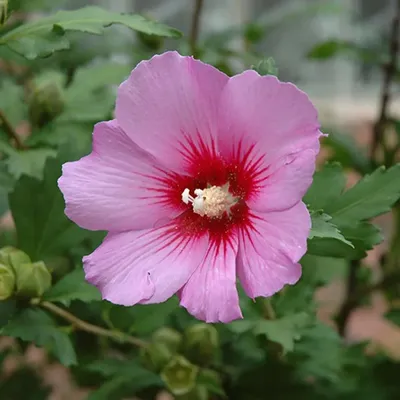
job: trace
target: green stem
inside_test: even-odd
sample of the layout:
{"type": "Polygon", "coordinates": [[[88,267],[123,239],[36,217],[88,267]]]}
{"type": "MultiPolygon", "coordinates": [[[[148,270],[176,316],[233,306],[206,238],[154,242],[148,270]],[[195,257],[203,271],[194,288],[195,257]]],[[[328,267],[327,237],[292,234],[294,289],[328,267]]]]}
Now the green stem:
{"type": "Polygon", "coordinates": [[[191,29],[189,37],[189,43],[192,55],[195,57],[197,56],[197,43],[199,34],[200,26],[200,19],[203,6],[204,2],[204,0],[193,0],[195,1],[195,5],[192,18],[191,29]]]}
{"type": "Polygon", "coordinates": [[[121,332],[109,330],[89,323],[78,318],[64,309],[61,308],[50,302],[44,301],[39,303],[39,306],[47,310],[71,323],[75,327],[78,329],[98,336],[107,337],[120,343],[127,343],[132,344],[139,347],[144,347],[147,345],[145,341],[129,335],[125,334],[121,332]]]}
{"type": "Polygon", "coordinates": [[[263,310],[263,314],[265,319],[272,320],[276,319],[276,315],[275,311],[272,306],[270,298],[263,298],[262,300],[263,310]]]}

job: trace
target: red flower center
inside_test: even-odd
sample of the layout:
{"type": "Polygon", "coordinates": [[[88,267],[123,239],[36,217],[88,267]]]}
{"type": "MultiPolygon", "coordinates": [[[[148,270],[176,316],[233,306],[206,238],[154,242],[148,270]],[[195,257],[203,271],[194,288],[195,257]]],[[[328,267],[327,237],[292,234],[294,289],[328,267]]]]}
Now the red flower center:
{"type": "Polygon", "coordinates": [[[244,152],[240,143],[229,157],[224,157],[217,153],[214,148],[210,149],[201,142],[199,147],[188,141],[189,145],[184,147],[182,153],[186,160],[186,174],[167,173],[163,181],[167,189],[165,193],[168,203],[181,210],[179,229],[184,233],[199,235],[208,232],[210,237],[219,240],[228,236],[233,228],[248,226],[249,222],[249,211],[246,201],[256,195],[261,181],[265,179],[265,174],[266,169],[262,167],[262,157],[254,158],[254,146],[250,146],[244,152]],[[229,209],[230,210],[217,217],[202,216],[193,211],[192,204],[185,204],[182,200],[182,193],[187,188],[192,196],[197,188],[203,190],[211,186],[222,187],[228,183],[229,192],[236,201],[229,209]]]}

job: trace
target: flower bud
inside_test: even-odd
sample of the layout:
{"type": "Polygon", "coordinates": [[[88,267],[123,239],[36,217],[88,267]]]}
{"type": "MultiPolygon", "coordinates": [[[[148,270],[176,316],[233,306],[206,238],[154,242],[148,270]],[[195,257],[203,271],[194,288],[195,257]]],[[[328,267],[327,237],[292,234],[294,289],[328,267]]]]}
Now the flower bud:
{"type": "Polygon", "coordinates": [[[51,275],[46,266],[42,261],[38,261],[40,262],[18,264],[15,268],[17,294],[26,297],[38,297],[42,296],[45,291],[51,286],[51,275]]]}
{"type": "Polygon", "coordinates": [[[164,343],[158,342],[151,342],[145,347],[141,350],[140,355],[141,361],[144,367],[154,372],[160,372],[163,368],[172,358],[173,354],[170,350],[164,343]]]}
{"type": "Polygon", "coordinates": [[[177,331],[168,327],[162,327],[155,332],[152,337],[153,342],[163,343],[172,353],[176,353],[180,347],[182,340],[182,335],[177,331]]]}
{"type": "Polygon", "coordinates": [[[34,84],[34,89],[31,95],[29,103],[29,113],[32,124],[37,127],[41,127],[56,118],[63,111],[65,102],[64,99],[64,90],[59,76],[55,74],[49,73],[39,79],[38,78],[34,84]]]}
{"type": "Polygon", "coordinates": [[[2,264],[0,264],[0,300],[5,300],[10,297],[14,293],[15,285],[15,275],[12,267],[8,265],[2,264]]]}
{"type": "Polygon", "coordinates": [[[0,263],[3,264],[8,265],[14,268],[14,272],[15,271],[15,267],[19,264],[26,263],[30,263],[31,261],[29,256],[24,252],[20,250],[10,246],[7,246],[0,249],[0,263]]]}
{"type": "Polygon", "coordinates": [[[219,345],[219,337],[216,328],[212,325],[204,323],[200,323],[191,326],[185,330],[184,337],[184,345],[185,355],[192,361],[200,365],[207,365],[212,361],[219,345]]]}
{"type": "Polygon", "coordinates": [[[176,355],[164,368],[161,373],[161,377],[164,381],[169,389],[173,394],[178,396],[186,394],[190,392],[194,389],[198,372],[198,367],[192,364],[186,359],[182,356],[176,355]]]}

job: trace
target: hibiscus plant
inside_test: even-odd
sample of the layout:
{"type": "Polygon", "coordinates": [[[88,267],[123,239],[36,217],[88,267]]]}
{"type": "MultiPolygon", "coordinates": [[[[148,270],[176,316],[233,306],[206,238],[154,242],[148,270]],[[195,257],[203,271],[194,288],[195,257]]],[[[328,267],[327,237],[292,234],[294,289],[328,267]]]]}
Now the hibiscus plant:
{"type": "MultiPolygon", "coordinates": [[[[62,371],[67,399],[265,399],[399,399],[400,315],[400,167],[399,163],[400,123],[389,111],[393,85],[400,75],[397,67],[400,2],[396,4],[384,66],[376,54],[376,68],[383,70],[383,86],[378,117],[372,127],[367,152],[348,135],[328,129],[311,98],[294,83],[282,80],[274,60],[254,50],[264,33],[261,25],[250,23],[233,33],[246,41],[246,50],[237,52],[199,36],[203,0],[195,0],[192,25],[188,37],[168,25],[136,14],[121,14],[94,6],[52,12],[53,2],[0,2],[0,355],[0,397],[7,400],[56,398],[60,388],[46,376],[57,367],[62,371]],[[133,39],[108,26],[119,25],[135,33],[133,39]],[[123,54],[124,63],[115,62],[111,54],[123,54]],[[41,17],[32,19],[32,11],[42,10],[41,17]],[[40,361],[32,361],[32,351],[39,355],[40,361]]],[[[325,60],[342,52],[365,58],[369,51],[349,42],[330,40],[310,49],[309,58],[325,60]]]]}

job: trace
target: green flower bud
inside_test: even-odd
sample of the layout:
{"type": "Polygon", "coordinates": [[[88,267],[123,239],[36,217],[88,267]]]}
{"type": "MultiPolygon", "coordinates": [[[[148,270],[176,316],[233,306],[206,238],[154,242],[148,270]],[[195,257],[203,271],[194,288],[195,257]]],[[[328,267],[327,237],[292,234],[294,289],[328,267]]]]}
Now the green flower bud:
{"type": "Polygon", "coordinates": [[[168,347],[169,350],[173,353],[177,353],[181,345],[182,341],[182,335],[177,331],[168,327],[162,327],[155,332],[152,337],[153,342],[161,343],[168,347]]]}
{"type": "Polygon", "coordinates": [[[159,373],[164,367],[172,358],[173,354],[168,347],[164,343],[156,342],[152,342],[143,348],[140,353],[140,358],[143,365],[145,367],[151,371],[159,373]]]}
{"type": "Polygon", "coordinates": [[[204,323],[200,323],[191,326],[184,331],[184,351],[188,358],[193,362],[200,365],[207,365],[212,361],[219,346],[219,337],[216,328],[212,325],[204,323]]]}
{"type": "Polygon", "coordinates": [[[19,264],[14,267],[16,279],[17,294],[26,297],[38,297],[42,296],[45,291],[51,286],[51,275],[46,266],[42,261],[32,263],[27,263],[19,264]]]}
{"type": "Polygon", "coordinates": [[[62,113],[65,104],[64,95],[64,91],[61,79],[58,74],[48,73],[36,80],[34,84],[34,89],[31,95],[29,103],[29,113],[32,124],[37,127],[41,127],[53,120],[62,113]]]}
{"type": "Polygon", "coordinates": [[[0,28],[3,24],[4,25],[8,18],[8,0],[0,0],[0,28]]]}
{"type": "Polygon", "coordinates": [[[0,264],[0,300],[5,300],[10,297],[14,293],[15,285],[15,275],[12,267],[8,265],[0,264]]]}
{"type": "Polygon", "coordinates": [[[182,356],[176,355],[164,368],[161,373],[161,377],[164,381],[171,392],[175,395],[182,395],[186,394],[190,392],[194,389],[198,372],[198,367],[192,364],[182,356]]]}
{"type": "Polygon", "coordinates": [[[15,248],[10,246],[7,246],[0,249],[0,263],[3,264],[8,265],[14,268],[14,272],[16,266],[23,263],[30,263],[31,261],[29,256],[24,252],[15,248]]]}

